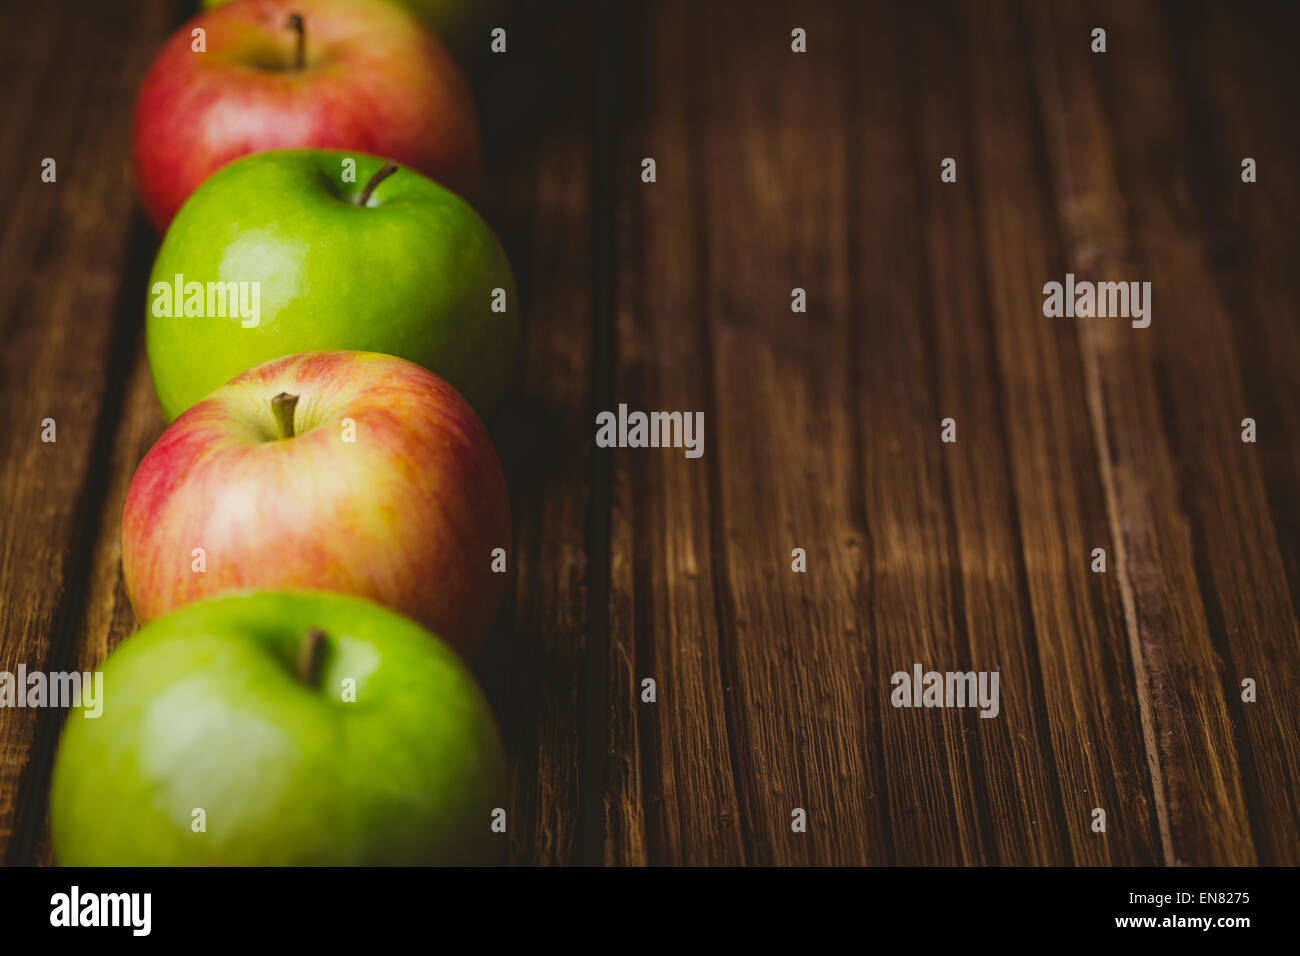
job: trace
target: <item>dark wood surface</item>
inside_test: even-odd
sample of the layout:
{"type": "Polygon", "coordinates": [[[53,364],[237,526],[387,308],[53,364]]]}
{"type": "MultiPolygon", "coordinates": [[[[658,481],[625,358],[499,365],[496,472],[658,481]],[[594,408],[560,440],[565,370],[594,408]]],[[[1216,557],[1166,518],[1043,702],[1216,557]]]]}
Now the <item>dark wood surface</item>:
{"type": "MultiPolygon", "coordinates": [[[[514,261],[528,321],[517,391],[492,425],[510,477],[515,523],[513,595],[477,664],[510,749],[509,855],[514,863],[1300,864],[1300,363],[1295,6],[1281,3],[662,3],[523,4],[508,20],[510,54],[469,63],[489,152],[484,210],[514,261]],[[919,660],[929,670],[998,670],[1002,713],[892,708],[889,676],[919,660]],[[1082,279],[1151,281],[1153,323],[1043,317],[1042,285],[1070,272],[1082,279]],[[705,452],[594,448],[595,412],[629,408],[705,412],[705,452]],[[1109,52],[1089,52],[1090,30],[1105,27],[1109,52]],[[958,159],[958,182],[940,182],[942,158],[958,159]],[[958,443],[940,442],[940,420],[957,420],[958,443]],[[1258,160],[1259,182],[1240,181],[1244,156],[1258,160]],[[792,28],[807,30],[808,53],[790,52],[792,28]],[[792,288],[807,290],[807,313],[790,312],[792,288]],[[1258,421],[1258,443],[1240,441],[1244,417],[1258,421]],[[1095,547],[1107,549],[1107,573],[1089,571],[1095,547]],[[791,549],[806,550],[807,573],[791,572],[791,549]],[[642,158],[656,159],[657,182],[641,182],[642,158]],[[643,678],[657,680],[658,701],[641,702],[643,678]],[[807,833],[791,832],[793,809],[807,811],[807,833]],[[1241,701],[1245,677],[1258,681],[1258,701],[1241,701]],[[1106,833],[1091,830],[1094,807],[1107,811],[1106,833]]],[[[189,12],[183,3],[16,0],[0,12],[0,170],[12,193],[0,241],[0,493],[0,670],[91,668],[136,627],[120,574],[119,515],[130,475],[163,426],[141,347],[146,278],[157,243],[134,204],[127,149],[134,86],[162,40],[189,12]],[[39,181],[43,157],[58,159],[58,183],[39,181]],[[58,443],[39,441],[43,418],[57,420],[58,443]]],[[[11,864],[50,863],[44,798],[62,713],[0,708],[0,858],[11,864]]]]}

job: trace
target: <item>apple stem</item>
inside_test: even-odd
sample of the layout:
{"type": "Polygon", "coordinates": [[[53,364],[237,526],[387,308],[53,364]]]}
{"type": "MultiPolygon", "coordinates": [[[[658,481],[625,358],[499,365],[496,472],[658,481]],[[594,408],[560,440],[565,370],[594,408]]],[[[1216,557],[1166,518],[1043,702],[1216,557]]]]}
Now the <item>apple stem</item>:
{"type": "Polygon", "coordinates": [[[305,63],[305,26],[302,16],[297,13],[290,13],[286,24],[286,28],[294,30],[296,34],[295,66],[296,70],[303,70],[305,63]]]}
{"type": "Polygon", "coordinates": [[[309,687],[315,688],[319,682],[319,673],[322,657],[322,653],[327,636],[325,632],[318,628],[313,628],[304,634],[299,646],[297,665],[297,676],[300,682],[309,687]]]}
{"type": "Polygon", "coordinates": [[[358,205],[362,206],[366,206],[371,196],[378,185],[384,180],[399,170],[398,165],[390,162],[386,164],[374,174],[365,187],[358,200],[358,205]]]}
{"type": "Polygon", "coordinates": [[[294,415],[299,396],[283,392],[271,399],[272,409],[281,432],[281,436],[286,439],[294,437],[295,433],[294,424],[294,415]]]}

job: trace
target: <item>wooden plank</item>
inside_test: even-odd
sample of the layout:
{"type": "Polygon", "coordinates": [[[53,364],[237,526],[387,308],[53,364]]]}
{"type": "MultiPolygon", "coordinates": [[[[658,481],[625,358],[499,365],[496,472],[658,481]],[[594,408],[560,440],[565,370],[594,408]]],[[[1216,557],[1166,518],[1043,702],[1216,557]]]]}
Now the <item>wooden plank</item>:
{"type": "Polygon", "coordinates": [[[1216,149],[1200,151],[1195,171],[1210,201],[1201,204],[1216,242],[1214,261],[1227,296],[1244,304],[1232,324],[1248,403],[1270,422],[1282,425],[1279,440],[1263,442],[1259,451],[1294,608],[1300,601],[1300,508],[1300,440],[1300,402],[1296,402],[1296,357],[1300,355],[1300,326],[1282,318],[1292,312],[1300,270],[1300,250],[1293,227],[1300,198],[1293,176],[1275,174],[1288,168],[1300,147],[1300,131],[1290,119],[1290,92],[1300,88],[1300,66],[1287,44],[1300,27],[1300,9],[1294,5],[1254,6],[1234,17],[1212,7],[1205,18],[1189,19],[1187,26],[1203,26],[1203,32],[1179,29],[1174,61],[1194,93],[1188,135],[1206,138],[1216,149]],[[1241,160],[1249,154],[1268,175],[1260,189],[1240,183],[1241,160]],[[1214,77],[1200,89],[1201,75],[1214,77]],[[1196,65],[1201,57],[1208,67],[1203,70],[1196,65]]]}
{"type": "Polygon", "coordinates": [[[591,121],[592,77],[591,12],[587,3],[571,3],[529,16],[519,11],[508,28],[511,63],[490,56],[470,79],[479,93],[489,161],[484,213],[501,235],[514,267],[523,303],[525,327],[517,391],[492,428],[512,487],[515,599],[477,664],[506,738],[511,795],[508,810],[511,862],[533,865],[572,864],[580,861],[581,825],[583,668],[586,651],[588,567],[585,529],[589,500],[591,353],[591,121]]]}
{"type": "MultiPolygon", "coordinates": [[[[1232,721],[1217,674],[1219,663],[1199,590],[1194,540],[1180,503],[1178,470],[1166,437],[1155,356],[1168,337],[1183,335],[1186,326],[1204,322],[1204,307],[1174,318],[1161,294],[1161,314],[1149,329],[1134,329],[1127,320],[1083,319],[1076,321],[1088,386],[1088,402],[1107,494],[1112,496],[1113,573],[1124,590],[1133,624],[1129,641],[1138,669],[1138,691],[1148,709],[1147,739],[1168,861],[1248,865],[1254,858],[1237,757],[1231,745],[1232,721]]],[[[1134,7],[1118,19],[1104,18],[1119,45],[1112,60],[1091,52],[1089,35],[1098,14],[1075,7],[1038,5],[1030,10],[1033,59],[1051,161],[1051,179],[1061,214],[1069,271],[1088,281],[1126,281],[1148,278],[1150,265],[1136,256],[1129,232],[1129,209],[1116,173],[1116,153],[1141,148],[1131,141],[1118,139],[1114,120],[1100,100],[1096,74],[1137,53],[1152,57],[1159,38],[1133,29],[1141,14],[1134,7]]]]}
{"type": "MultiPolygon", "coordinates": [[[[723,651],[710,508],[708,456],[691,462],[678,450],[598,451],[613,456],[607,680],[609,757],[605,772],[603,860],[612,863],[739,863],[745,860],[743,828],[750,824],[739,805],[727,723],[729,702],[736,693],[723,651]],[[659,687],[657,703],[641,703],[642,679],[653,678],[659,687]]],[[[707,410],[708,357],[701,350],[698,292],[699,237],[690,177],[701,172],[692,162],[686,109],[699,81],[696,62],[686,70],[689,14],[684,5],[667,4],[615,27],[628,45],[619,65],[620,144],[613,156],[618,205],[616,365],[608,396],[634,410],[707,410]],[[658,183],[639,182],[644,157],[656,159],[658,183]],[[637,190],[655,190],[653,202],[637,190]]]]}
{"type": "MultiPolygon", "coordinates": [[[[73,638],[71,668],[83,672],[99,668],[107,654],[139,626],[125,589],[121,568],[121,518],[125,495],[136,466],[166,426],[152,386],[141,335],[134,356],[117,355],[117,362],[131,361],[108,462],[100,477],[104,484],[102,513],[91,518],[91,561],[85,601],[73,638]]],[[[31,785],[24,798],[23,828],[36,836],[33,861],[41,866],[55,863],[48,831],[46,780],[41,786],[31,785]]],[[[141,322],[144,316],[139,304],[146,301],[148,271],[156,239],[142,219],[138,221],[141,233],[134,242],[138,262],[125,272],[136,295],[124,297],[131,314],[122,316],[123,322],[141,322]]]]}
{"type": "MultiPolygon", "coordinates": [[[[841,123],[853,132],[849,168],[853,184],[849,215],[853,373],[848,408],[861,425],[855,470],[869,540],[870,596],[868,640],[874,645],[877,669],[869,689],[880,720],[886,768],[890,830],[896,863],[942,865],[997,862],[1000,851],[1045,853],[1032,837],[1017,851],[1005,831],[1045,820],[1042,813],[1002,820],[1003,833],[995,837],[989,799],[1024,806],[1021,782],[984,763],[985,752],[1007,753],[1010,728],[1025,733],[1033,711],[1017,693],[1024,656],[1005,657],[980,620],[984,583],[965,573],[959,541],[980,551],[1013,543],[989,541],[969,524],[959,530],[956,501],[965,499],[986,461],[1001,469],[999,443],[974,416],[951,387],[978,357],[937,346],[938,323],[951,324],[947,269],[929,277],[929,241],[974,242],[970,217],[954,222],[941,212],[918,217],[924,198],[941,202],[923,182],[939,176],[939,156],[926,158],[921,140],[941,130],[919,115],[919,69],[902,50],[920,40],[922,30],[896,7],[865,6],[849,34],[854,105],[841,123]],[[926,671],[1000,671],[1001,706],[997,719],[981,719],[975,710],[893,709],[888,702],[889,676],[919,664],[926,671]],[[957,445],[941,442],[941,421],[949,416],[957,420],[957,445]],[[972,585],[970,615],[966,607],[966,585],[972,585]]],[[[994,566],[1014,570],[1017,559],[1012,549],[994,566]]],[[[993,508],[1004,508],[1005,490],[990,489],[993,508]]],[[[951,86],[928,101],[932,110],[955,90],[951,86]]],[[[978,259],[960,265],[979,269],[978,259]]]]}
{"type": "MultiPolygon", "coordinates": [[[[885,703],[888,674],[923,656],[965,668],[985,656],[1032,687],[1038,666],[1015,603],[1001,618],[988,609],[1026,584],[1015,553],[1004,557],[991,583],[967,562],[1014,544],[1005,526],[990,535],[978,524],[982,501],[1007,515],[1001,445],[956,469],[964,512],[957,532],[941,457],[932,362],[920,310],[924,282],[912,259],[922,241],[910,219],[918,172],[905,136],[904,69],[892,47],[899,23],[868,13],[842,49],[837,23],[817,7],[805,12],[823,51],[806,66],[783,63],[791,24],[728,8],[707,16],[674,9],[648,31],[643,99],[627,111],[641,139],[625,146],[622,167],[631,178],[645,154],[674,175],[650,186],[631,180],[625,216],[631,232],[621,283],[619,397],[634,408],[708,408],[715,462],[702,477],[664,453],[620,453],[615,490],[612,696],[632,693],[634,676],[665,660],[679,697],[648,718],[643,708],[615,726],[614,749],[641,773],[614,779],[610,804],[649,860],[661,841],[670,861],[736,859],[714,815],[736,795],[745,859],[762,862],[898,860],[908,862],[1060,861],[1064,858],[1151,860],[1153,820],[1146,797],[1138,718],[1124,643],[1097,656],[1097,631],[1124,634],[1118,598],[1092,597],[1080,585],[1089,553],[1078,525],[1064,529],[1077,559],[1067,564],[1045,475],[1058,464],[1095,473],[1087,424],[1068,426],[1058,462],[1031,445],[1019,448],[1020,483],[1043,496],[1029,516],[1045,525],[1024,557],[1036,587],[1039,638],[1056,664],[1054,703],[1027,694],[1004,725],[980,742],[992,765],[964,742],[982,721],[950,712],[903,724],[885,703]],[[1088,841],[1087,788],[1103,789],[1129,824],[1110,850],[1088,841]],[[824,815],[827,843],[788,841],[789,791],[802,791],[824,815]],[[826,572],[785,579],[792,533],[820,543],[826,572]],[[1059,833],[1050,749],[1066,759],[1075,821],[1068,837],[1059,833]],[[806,322],[786,314],[795,270],[822,298],[806,322]],[[1117,746],[1077,744],[1080,722],[1117,746]],[[846,195],[848,176],[891,185],[846,195]],[[852,156],[844,138],[860,127],[866,149],[852,156]],[[811,688],[830,701],[809,718],[811,688]],[[845,89],[842,81],[850,54],[861,67],[845,89]],[[1074,696],[1077,675],[1089,682],[1092,700],[1074,696]],[[871,448],[836,457],[868,434],[871,448]],[[834,753],[847,740],[855,757],[834,753]]],[[[1043,345],[1061,374],[1036,381],[1039,392],[1080,382],[1076,353],[1043,345]]],[[[1105,526],[1105,501],[1098,491],[1071,508],[1090,531],[1105,526]]],[[[945,350],[940,380],[973,375],[960,352],[945,350]]],[[[1050,223],[1046,196],[1022,214],[1050,223]]],[[[1024,365],[1003,337],[999,363],[1024,365]]],[[[1053,396],[1063,426],[1064,396],[1053,396]]],[[[962,320],[945,314],[945,332],[962,320]]]]}
{"type": "MultiPolygon", "coordinates": [[[[137,339],[143,290],[129,278],[140,270],[141,225],[133,226],[133,195],[127,161],[133,84],[177,16],[172,4],[154,0],[120,9],[68,2],[6,4],[0,40],[7,108],[0,130],[0,169],[13,194],[0,246],[0,306],[7,346],[0,361],[4,419],[13,425],[0,433],[0,480],[6,512],[0,550],[0,670],[62,670],[71,663],[90,576],[97,523],[108,493],[103,473],[114,453],[111,441],[123,396],[127,363],[137,339]],[[42,183],[39,176],[44,156],[57,160],[57,182],[42,183]],[[42,419],[56,421],[57,442],[41,442],[42,419]]],[[[44,800],[43,790],[62,714],[55,710],[0,709],[0,856],[13,864],[31,860],[44,800]]]]}
{"type": "Polygon", "coordinates": [[[994,325],[976,200],[981,187],[971,161],[974,152],[956,10],[949,6],[919,10],[911,22],[907,48],[914,51],[908,82],[917,90],[909,107],[917,140],[910,162],[920,180],[914,203],[922,237],[914,253],[926,271],[916,293],[931,322],[929,341],[933,404],[927,426],[933,431],[940,416],[958,419],[960,440],[942,453],[951,533],[949,571],[965,617],[957,619],[969,647],[958,658],[967,663],[979,659],[996,664],[1008,697],[999,719],[973,722],[981,749],[991,841],[987,861],[1011,866],[1068,863],[1070,850],[1040,676],[1039,645],[1027,597],[1026,569],[1012,480],[994,325]],[[958,159],[958,181],[944,184],[938,175],[942,159],[958,159]]]}
{"type": "MultiPolygon", "coordinates": [[[[1178,466],[1179,494],[1195,554],[1197,576],[1214,647],[1215,670],[1184,690],[1188,695],[1222,696],[1233,724],[1230,736],[1209,725],[1196,728],[1218,748],[1235,750],[1254,846],[1243,836],[1235,858],[1280,863],[1300,861],[1300,705],[1283,686],[1300,668],[1300,633],[1284,549],[1294,555],[1297,533],[1293,508],[1299,474],[1294,447],[1300,437],[1294,407],[1300,394],[1294,372],[1297,341],[1289,320],[1295,293],[1295,187],[1242,184],[1239,159],[1260,135],[1279,143],[1279,134],[1267,130],[1291,123],[1289,97],[1264,86],[1251,96],[1259,104],[1237,116],[1234,137],[1216,146],[1205,135],[1206,90],[1239,88],[1242,64],[1273,48],[1275,57],[1289,55],[1259,36],[1240,47],[1218,76],[1203,77],[1201,30],[1214,29],[1203,7],[1132,17],[1132,33],[1145,55],[1120,58],[1098,75],[1119,143],[1118,182],[1131,201],[1136,251],[1155,289],[1166,332],[1153,340],[1165,431],[1178,466]],[[1290,273],[1275,266],[1246,273],[1238,241],[1251,234],[1289,250],[1290,273]],[[1249,415],[1263,425],[1258,445],[1241,442],[1241,420],[1249,415]],[[1264,690],[1253,705],[1241,701],[1241,680],[1253,676],[1264,690]],[[1252,205],[1230,220],[1224,210],[1237,201],[1252,205]],[[1267,370],[1256,384],[1248,374],[1261,366],[1267,370]],[[1271,504],[1281,498],[1284,509],[1275,516],[1271,504]]],[[[1199,768],[1184,767],[1190,784],[1210,792],[1206,811],[1222,819],[1232,813],[1215,794],[1223,785],[1199,768]]]]}
{"type": "MultiPolygon", "coordinates": [[[[879,545],[862,505],[861,423],[855,419],[855,380],[860,371],[861,315],[854,310],[850,255],[852,163],[846,77],[852,61],[839,6],[813,3],[794,12],[770,5],[710,4],[689,24],[682,61],[651,64],[657,76],[676,69],[695,78],[685,100],[686,178],[640,191],[647,207],[683,198],[694,224],[684,234],[657,227],[653,242],[680,247],[690,234],[696,262],[681,310],[658,313],[669,342],[697,344],[708,366],[703,377],[707,448],[699,462],[660,459],[665,470],[706,464],[709,541],[726,720],[748,863],[756,864],[881,863],[890,860],[888,746],[880,737],[890,717],[880,707],[889,658],[878,649],[878,622],[865,614],[861,597],[878,583],[864,572],[879,545]],[[791,52],[792,28],[805,29],[810,53],[791,52]],[[806,812],[807,833],[791,832],[795,809],[806,812]],[[796,287],[807,295],[807,312],[791,311],[796,287]],[[806,554],[807,572],[791,570],[796,547],[806,554]]],[[[645,400],[645,408],[677,407],[667,390],[645,400]]],[[[677,629],[663,636],[678,644],[687,636],[677,629]]]]}
{"type": "Polygon", "coordinates": [[[1089,401],[1084,362],[1073,326],[1043,317],[1042,284],[1065,277],[1067,262],[1056,228],[1044,166],[1047,161],[1032,104],[1032,82],[1017,21],[1008,5],[968,4],[963,8],[974,148],[971,174],[977,190],[1012,475],[1046,708],[1072,861],[1077,864],[1151,864],[1161,859],[1159,829],[1125,616],[1116,574],[1090,574],[1092,549],[1103,546],[1113,556],[1111,513],[1088,415],[1089,401]],[[1093,808],[1106,810],[1108,827],[1104,835],[1091,830],[1093,808]]]}

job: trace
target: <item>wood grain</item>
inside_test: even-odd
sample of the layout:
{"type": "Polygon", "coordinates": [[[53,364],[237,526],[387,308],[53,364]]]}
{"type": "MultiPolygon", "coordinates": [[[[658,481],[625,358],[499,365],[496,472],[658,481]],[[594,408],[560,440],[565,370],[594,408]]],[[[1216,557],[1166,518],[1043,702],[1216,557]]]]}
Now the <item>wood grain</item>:
{"type": "MultiPolygon", "coordinates": [[[[736,10],[677,6],[632,33],[646,40],[633,84],[641,101],[623,112],[637,124],[622,134],[623,220],[628,251],[620,260],[617,399],[633,409],[705,412],[704,457],[690,461],[678,450],[616,453],[612,659],[620,669],[622,693],[635,689],[631,677],[654,676],[662,688],[660,702],[613,708],[617,749],[640,746],[641,792],[619,779],[611,786],[618,819],[644,815],[646,832],[619,843],[646,843],[648,862],[887,861],[881,747],[877,733],[864,622],[853,609],[863,589],[864,530],[858,521],[848,289],[844,237],[844,134],[832,109],[801,112],[799,103],[842,96],[835,56],[795,62],[796,72],[774,70],[789,54],[786,21],[758,9],[737,20],[736,10]],[[656,158],[659,181],[643,185],[637,176],[643,156],[656,158]],[[791,813],[800,807],[812,821],[806,838],[790,832],[791,813]],[[811,303],[808,314],[791,313],[791,289],[805,288],[811,303]],[[810,574],[791,573],[794,548],[806,551],[810,574]]],[[[825,16],[811,27],[829,37],[833,20],[825,16]]]]}
{"type": "MultiPolygon", "coordinates": [[[[1250,310],[1249,300],[1232,296],[1223,278],[1242,267],[1215,215],[1228,191],[1255,188],[1240,181],[1240,154],[1229,160],[1207,150],[1200,132],[1199,108],[1184,45],[1203,23],[1204,10],[1193,9],[1134,19],[1135,35],[1149,38],[1150,57],[1114,77],[1107,92],[1113,105],[1122,88],[1126,106],[1113,112],[1119,135],[1129,143],[1122,156],[1121,182],[1134,201],[1134,234],[1152,280],[1165,296],[1164,313],[1178,318],[1156,342],[1166,432],[1182,462],[1180,503],[1189,515],[1201,590],[1219,663],[1219,681],[1187,687],[1189,693],[1224,697],[1232,722],[1256,856],[1263,864],[1296,860],[1300,850],[1300,769],[1295,742],[1300,739],[1300,703],[1287,687],[1300,664],[1300,635],[1278,539],[1293,538],[1300,529],[1274,521],[1262,454],[1241,440],[1242,418],[1249,416],[1267,421],[1262,447],[1294,447],[1300,434],[1285,431],[1286,419],[1252,410],[1240,353],[1255,353],[1261,346],[1234,334],[1234,313],[1250,310]],[[1253,704],[1241,703],[1241,680],[1247,676],[1274,687],[1253,704]]],[[[1287,380],[1272,379],[1281,403],[1294,406],[1300,387],[1293,370],[1287,380]]],[[[1287,123],[1287,109],[1270,94],[1260,98],[1272,125],[1287,123]]],[[[1226,815],[1221,807],[1213,818],[1195,820],[1194,826],[1211,828],[1226,815]]],[[[1197,773],[1193,785],[1218,789],[1216,778],[1197,773]]],[[[1298,473],[1292,468],[1284,476],[1293,497],[1298,473]]],[[[1285,287],[1294,295],[1297,283],[1293,272],[1285,287]]]]}
{"type": "MultiPolygon", "coordinates": [[[[1255,862],[1236,750],[1222,745],[1233,733],[1213,639],[1197,583],[1197,560],[1191,525],[1181,505],[1175,453],[1167,440],[1155,356],[1168,338],[1184,334],[1171,312],[1161,284],[1159,325],[1139,331],[1122,322],[1096,321],[1081,325],[1081,343],[1089,388],[1089,404],[1113,515],[1126,517],[1112,522],[1116,576],[1127,593],[1139,692],[1147,702],[1147,741],[1153,776],[1160,793],[1162,833],[1167,859],[1225,863],[1255,862]]],[[[1070,269],[1082,277],[1118,281],[1149,274],[1150,263],[1139,258],[1127,230],[1129,211],[1117,168],[1118,134],[1099,93],[1100,74],[1130,68],[1119,60],[1090,62],[1090,50],[1065,38],[1088,34],[1083,17],[1038,7],[1030,19],[1052,167],[1070,269]]],[[[1199,311],[1185,316],[1188,325],[1205,322],[1199,311]]],[[[1131,28],[1123,33],[1126,44],[1138,39],[1131,28]]],[[[1141,144],[1126,140],[1123,149],[1137,149],[1141,144]]]]}
{"type": "Polygon", "coordinates": [[[1002,380],[993,331],[997,317],[991,305],[977,198],[980,166],[974,164],[974,132],[964,71],[969,68],[957,42],[959,24],[950,10],[930,9],[929,27],[914,19],[909,37],[918,50],[908,79],[919,87],[910,107],[914,163],[922,178],[915,201],[924,237],[915,252],[929,273],[917,291],[932,312],[930,378],[936,413],[958,418],[961,441],[945,453],[954,567],[960,570],[955,592],[961,594],[970,658],[988,653],[997,662],[1007,688],[1024,688],[1031,696],[1002,714],[1000,733],[985,733],[983,742],[989,817],[996,841],[996,860],[1005,865],[1070,861],[1068,826],[1053,763],[1047,704],[1039,683],[1040,648],[1027,591],[1027,575],[1019,513],[1012,490],[1010,448],[1005,431],[1005,397],[993,384],[1002,380]],[[962,190],[941,182],[936,174],[941,157],[959,159],[959,180],[976,184],[962,190]],[[976,443],[975,454],[957,454],[972,438],[976,443]]]}
{"type": "MultiPolygon", "coordinates": [[[[109,499],[104,472],[122,451],[112,440],[121,411],[144,299],[140,257],[132,251],[141,227],[135,223],[127,151],[134,84],[176,16],[165,2],[131,4],[125,9],[56,2],[7,4],[0,44],[9,109],[0,130],[0,169],[13,194],[0,245],[0,306],[7,346],[0,360],[0,392],[6,427],[0,437],[0,485],[4,490],[5,522],[0,550],[0,671],[68,669],[79,654],[94,562],[105,513],[121,507],[109,499]],[[56,159],[57,182],[41,182],[43,158],[56,159]],[[42,443],[42,421],[55,420],[57,441],[42,443]],[[83,62],[97,68],[65,68],[83,62]]],[[[44,808],[44,783],[62,715],[54,710],[0,709],[0,854],[9,863],[26,862],[32,853],[44,808]]]]}
{"type": "Polygon", "coordinates": [[[591,240],[592,61],[590,6],[574,3],[547,16],[539,9],[511,21],[513,60],[505,72],[488,60],[472,75],[487,136],[489,195],[482,210],[502,238],[519,282],[525,327],[519,362],[519,387],[492,427],[511,484],[515,594],[476,667],[499,716],[507,745],[511,786],[509,807],[510,861],[527,864],[572,864],[581,854],[582,682],[588,602],[587,520],[592,363],[591,240]]]}
{"type": "Polygon", "coordinates": [[[1156,862],[1155,817],[1120,593],[1114,576],[1090,573],[1093,548],[1110,548],[1107,505],[1090,423],[1079,345],[1072,323],[1050,322],[1042,314],[1044,282],[1065,277],[1065,268],[1042,173],[1043,155],[1019,23],[1007,7],[966,7],[962,22],[971,40],[969,56],[977,188],[1012,474],[1043,684],[1073,862],[1091,864],[1156,862]],[[1106,810],[1110,826],[1103,840],[1088,827],[1095,808],[1106,810]]]}
{"type": "MultiPolygon", "coordinates": [[[[1296,156],[1296,8],[1278,4],[1019,2],[610,3],[519,4],[509,19],[510,55],[469,60],[487,143],[488,187],[478,201],[514,262],[526,327],[516,394],[491,426],[509,476],[514,524],[513,591],[476,667],[500,719],[510,757],[509,861],[519,864],[1300,864],[1300,405],[1296,156]],[[892,708],[890,676],[917,661],[927,669],[999,671],[1001,713],[892,708]],[[1153,323],[1044,317],[1041,286],[1069,272],[1082,279],[1153,282],[1153,323]],[[704,451],[595,448],[594,415],[618,407],[704,413],[704,451]],[[1259,183],[1240,182],[1245,155],[1259,160],[1259,183]],[[1089,32],[1106,27],[1109,52],[1091,53],[1089,32]],[[1259,421],[1258,444],[1240,442],[1245,416],[1259,421]],[[1258,680],[1259,701],[1241,701],[1242,678],[1258,680]],[[958,160],[956,183],[939,180],[944,157],[958,160]],[[1095,547],[1107,549],[1107,573],[1089,571],[1095,547]],[[808,53],[790,51],[793,28],[806,30],[808,53]],[[641,182],[642,158],[656,159],[657,182],[641,182]],[[957,443],[939,440],[943,418],[956,420],[957,443]],[[807,312],[791,312],[792,289],[806,290],[807,312]],[[1091,830],[1093,808],[1107,810],[1106,833],[1091,830]],[[807,832],[791,831],[793,810],[807,812],[807,832]]],[[[134,84],[184,5],[145,0],[124,11],[22,1],[0,12],[0,79],[6,88],[0,155],[13,198],[0,238],[0,410],[11,427],[0,431],[0,670],[91,668],[136,627],[120,571],[120,510],[133,469],[163,427],[139,339],[144,285],[156,242],[134,210],[126,148],[134,84]],[[40,159],[58,158],[59,183],[40,183],[40,159]],[[44,417],[57,419],[58,443],[39,441],[44,417]]],[[[0,859],[51,864],[44,795],[62,714],[0,708],[0,859]]]]}

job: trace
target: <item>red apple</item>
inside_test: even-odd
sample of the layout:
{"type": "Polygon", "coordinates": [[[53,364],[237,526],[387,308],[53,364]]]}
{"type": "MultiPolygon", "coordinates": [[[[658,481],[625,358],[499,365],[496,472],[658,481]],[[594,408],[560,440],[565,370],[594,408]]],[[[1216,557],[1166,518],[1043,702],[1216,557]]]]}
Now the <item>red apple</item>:
{"type": "Polygon", "coordinates": [[[312,352],[276,359],[246,371],[186,411],[168,428],[141,462],[128,491],[122,524],[122,559],[127,593],[142,623],[189,602],[221,593],[249,589],[314,588],[370,598],[417,621],[469,657],[493,619],[505,586],[504,561],[492,560],[497,547],[509,554],[511,530],[508,496],[500,462],[484,425],[462,396],[436,375],[404,359],[370,352],[312,352]]]}
{"type": "Polygon", "coordinates": [[[137,184],[143,204],[155,226],[163,230],[186,199],[213,171],[237,157],[264,150],[305,147],[337,148],[375,154],[414,168],[456,192],[472,193],[480,173],[480,146],[475,112],[467,84],[446,49],[405,10],[380,0],[240,0],[197,15],[168,40],[142,82],[134,116],[133,149],[137,184]],[[206,52],[195,52],[194,30],[203,29],[206,52]]]}

